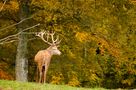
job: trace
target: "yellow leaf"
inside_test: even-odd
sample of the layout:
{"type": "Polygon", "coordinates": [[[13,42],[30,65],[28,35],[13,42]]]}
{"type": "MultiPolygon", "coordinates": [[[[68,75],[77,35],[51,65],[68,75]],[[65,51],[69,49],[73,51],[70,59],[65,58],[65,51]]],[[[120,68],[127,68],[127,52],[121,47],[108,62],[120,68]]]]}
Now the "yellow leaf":
{"type": "Polygon", "coordinates": [[[78,40],[81,42],[86,42],[88,40],[89,34],[86,32],[77,32],[75,36],[77,39],[78,40]]]}

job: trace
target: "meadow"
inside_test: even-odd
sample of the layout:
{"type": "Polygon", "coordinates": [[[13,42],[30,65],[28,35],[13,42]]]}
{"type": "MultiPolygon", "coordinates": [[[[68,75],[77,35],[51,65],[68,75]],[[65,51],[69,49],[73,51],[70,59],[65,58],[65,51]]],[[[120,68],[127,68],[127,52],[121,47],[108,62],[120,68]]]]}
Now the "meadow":
{"type": "Polygon", "coordinates": [[[14,81],[0,80],[0,90],[105,90],[107,89],[99,88],[83,88],[75,87],[64,85],[60,85],[46,84],[40,84],[32,82],[20,82],[14,81]]]}

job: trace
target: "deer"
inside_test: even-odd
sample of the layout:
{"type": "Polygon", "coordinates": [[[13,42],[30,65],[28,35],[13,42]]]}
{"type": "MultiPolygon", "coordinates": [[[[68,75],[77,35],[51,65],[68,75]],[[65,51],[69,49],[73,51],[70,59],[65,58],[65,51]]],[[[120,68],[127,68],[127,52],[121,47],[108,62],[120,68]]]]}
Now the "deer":
{"type": "Polygon", "coordinates": [[[61,55],[61,53],[59,49],[58,51],[58,47],[61,41],[57,35],[57,37],[54,41],[54,38],[55,32],[51,32],[50,34],[50,32],[42,31],[38,33],[36,33],[36,36],[41,37],[39,38],[47,44],[50,45],[47,49],[38,51],[34,58],[35,63],[36,61],[37,67],[37,71],[38,69],[37,73],[39,70],[39,78],[38,76],[39,80],[39,83],[46,83],[46,77],[47,73],[51,60],[52,56],[55,55],[61,55]],[[49,42],[49,40],[51,41],[53,42],[49,42]],[[46,39],[45,37],[46,34],[46,39]]]}

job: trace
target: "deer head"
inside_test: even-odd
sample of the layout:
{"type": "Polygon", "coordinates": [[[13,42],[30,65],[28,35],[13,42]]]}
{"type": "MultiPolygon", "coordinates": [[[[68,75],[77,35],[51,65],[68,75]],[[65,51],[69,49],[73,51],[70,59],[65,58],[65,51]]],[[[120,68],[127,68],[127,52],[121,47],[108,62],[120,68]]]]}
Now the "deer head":
{"type": "Polygon", "coordinates": [[[58,35],[56,39],[54,39],[55,32],[50,33],[52,32],[42,31],[38,33],[36,33],[36,36],[40,37],[43,41],[49,45],[51,46],[45,50],[48,50],[51,54],[52,55],[61,55],[61,53],[58,49],[59,43],[60,45],[61,40],[59,40],[59,36],[58,35]],[[52,42],[49,42],[50,39],[52,42]],[[51,38],[51,39],[48,38],[52,37],[51,38]],[[46,40],[45,38],[46,35],[46,40]]]}

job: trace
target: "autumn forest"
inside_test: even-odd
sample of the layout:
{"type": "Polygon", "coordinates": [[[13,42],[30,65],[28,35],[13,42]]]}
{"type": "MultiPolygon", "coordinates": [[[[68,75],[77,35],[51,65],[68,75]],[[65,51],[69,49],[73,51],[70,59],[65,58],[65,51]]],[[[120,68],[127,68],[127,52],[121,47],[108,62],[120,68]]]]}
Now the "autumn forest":
{"type": "Polygon", "coordinates": [[[0,0],[0,79],[9,80],[14,80],[26,82],[37,82],[37,65],[34,61],[34,57],[39,50],[44,50],[50,46],[44,42],[38,37],[36,35],[37,32],[45,31],[48,32],[55,32],[55,34],[59,35],[59,39],[61,39],[58,49],[61,51],[61,55],[54,55],[51,59],[50,65],[47,74],[47,78],[46,82],[52,84],[63,85],[67,85],[79,87],[84,87],[91,88],[95,87],[112,88],[136,88],[136,0],[0,0]]]}

